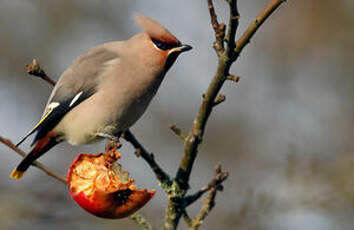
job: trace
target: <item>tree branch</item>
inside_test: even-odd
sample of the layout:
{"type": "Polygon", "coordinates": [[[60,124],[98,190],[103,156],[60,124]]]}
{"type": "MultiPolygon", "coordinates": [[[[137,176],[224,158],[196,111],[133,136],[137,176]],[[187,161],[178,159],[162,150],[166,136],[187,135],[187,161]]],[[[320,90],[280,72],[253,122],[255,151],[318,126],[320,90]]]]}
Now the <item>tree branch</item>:
{"type": "Polygon", "coordinates": [[[122,136],[125,140],[131,143],[136,150],[137,152],[137,156],[141,156],[149,165],[154,172],[161,186],[164,190],[166,193],[170,188],[172,182],[169,177],[169,176],[157,163],[154,158],[154,157],[153,153],[149,153],[143,146],[130,131],[129,129],[128,131],[124,132],[122,136]]]}
{"type": "MultiPolygon", "coordinates": [[[[192,167],[197,154],[199,144],[202,142],[203,135],[205,131],[205,126],[212,111],[215,100],[223,84],[229,75],[229,71],[232,63],[236,61],[235,52],[232,48],[233,46],[233,42],[228,42],[227,50],[230,52],[225,52],[219,59],[218,68],[216,73],[206,92],[198,113],[193,123],[192,129],[187,139],[185,147],[185,151],[177,173],[176,179],[180,186],[185,189],[188,188],[188,182],[192,167]]],[[[230,23],[229,28],[232,27],[227,34],[229,41],[233,41],[235,38],[235,34],[238,22],[238,14],[236,0],[228,0],[230,7],[230,23]]],[[[257,18],[263,23],[268,17],[284,0],[273,0],[257,18]]],[[[249,34],[239,41],[237,44],[243,44],[246,39],[251,37],[259,27],[251,27],[246,31],[252,31],[245,34],[249,34]]],[[[238,52],[240,53],[244,46],[240,47],[237,45],[238,52]]]]}
{"type": "Polygon", "coordinates": [[[40,66],[37,60],[35,59],[33,59],[31,64],[27,64],[25,67],[27,73],[33,76],[39,77],[44,80],[48,83],[54,87],[56,83],[53,79],[50,78],[40,66]]]}
{"type": "Polygon", "coordinates": [[[192,220],[192,226],[188,229],[191,230],[196,230],[200,227],[203,222],[203,221],[211,211],[215,205],[215,200],[217,192],[217,189],[215,188],[211,188],[209,195],[204,201],[204,204],[200,212],[195,219],[192,220]]]}
{"type": "Polygon", "coordinates": [[[236,44],[235,54],[238,56],[242,51],[245,46],[249,43],[251,39],[258,29],[269,17],[280,5],[286,1],[287,0],[272,0],[266,7],[257,17],[253,22],[243,34],[236,44]]]}
{"type": "Polygon", "coordinates": [[[193,220],[191,218],[188,214],[186,210],[184,210],[182,214],[183,216],[183,218],[185,222],[188,226],[188,227],[192,227],[193,225],[193,220]]]}
{"type": "Polygon", "coordinates": [[[215,168],[215,177],[210,181],[208,185],[204,187],[196,193],[192,195],[186,196],[184,199],[185,208],[199,199],[206,192],[210,191],[209,196],[205,200],[201,210],[194,219],[190,217],[185,209],[182,212],[183,217],[190,230],[195,230],[199,228],[203,222],[203,221],[207,216],[215,205],[215,200],[217,191],[223,191],[223,187],[222,183],[226,180],[228,176],[228,172],[223,172],[220,163],[215,168]]]}
{"type": "MultiPolygon", "coordinates": [[[[34,166],[45,172],[48,175],[56,179],[65,184],[66,184],[66,177],[60,175],[56,173],[47,167],[37,161],[35,161],[31,164],[34,166]]],[[[25,155],[27,154],[20,149],[15,146],[9,139],[6,139],[0,136],[0,143],[2,143],[14,151],[21,156],[23,157],[27,156],[25,155]]]]}
{"type": "MultiPolygon", "coordinates": [[[[229,73],[231,66],[237,59],[239,55],[247,43],[266,19],[279,7],[284,0],[272,0],[262,13],[257,18],[255,23],[249,27],[239,41],[235,42],[236,33],[238,26],[239,15],[237,7],[237,0],[226,0],[229,5],[230,11],[229,22],[227,34],[223,33],[223,36],[227,43],[226,50],[224,47],[224,40],[220,40],[221,36],[220,25],[218,22],[212,0],[207,0],[212,25],[215,32],[215,38],[214,47],[218,56],[218,66],[215,74],[204,96],[198,112],[195,118],[191,129],[186,139],[184,151],[175,179],[176,187],[174,194],[169,196],[164,229],[176,229],[182,212],[180,205],[173,200],[183,198],[189,188],[189,179],[198,151],[198,147],[202,141],[208,119],[212,111],[216,101],[223,101],[216,99],[223,85],[226,80],[232,80],[236,82],[240,79],[236,77],[231,77],[229,73]]],[[[197,219],[202,221],[213,206],[216,190],[217,189],[213,188],[209,198],[209,203],[204,207],[203,211],[197,219]]]]}
{"type": "Polygon", "coordinates": [[[187,138],[187,135],[184,134],[181,129],[176,126],[177,125],[172,125],[170,128],[179,138],[185,142],[187,138]]]}
{"type": "Polygon", "coordinates": [[[223,191],[223,187],[222,183],[228,178],[229,174],[228,172],[223,172],[221,168],[221,164],[218,164],[215,168],[215,175],[213,179],[208,183],[208,185],[200,189],[199,191],[192,195],[189,195],[184,198],[186,207],[198,200],[202,195],[214,188],[219,191],[223,191]]]}
{"type": "Polygon", "coordinates": [[[212,0],[207,0],[208,2],[209,11],[210,15],[211,21],[212,26],[215,32],[215,42],[213,43],[213,47],[215,50],[218,56],[221,56],[224,51],[225,47],[224,49],[225,28],[225,24],[224,23],[220,24],[219,23],[217,19],[217,15],[216,15],[214,6],[212,0]]]}
{"type": "Polygon", "coordinates": [[[240,77],[239,76],[229,75],[228,77],[227,75],[227,80],[234,81],[232,82],[238,83],[240,79],[240,77]]]}
{"type": "Polygon", "coordinates": [[[137,223],[143,230],[152,230],[156,229],[145,219],[145,217],[138,213],[135,213],[129,216],[130,218],[131,219],[137,223]]]}
{"type": "Polygon", "coordinates": [[[226,96],[223,94],[219,94],[215,100],[213,106],[216,106],[220,104],[226,100],[226,96]]]}
{"type": "Polygon", "coordinates": [[[225,0],[228,2],[229,6],[230,13],[228,26],[228,30],[225,41],[226,40],[228,44],[226,51],[226,57],[231,59],[231,63],[235,61],[236,59],[233,51],[236,45],[235,40],[235,38],[237,30],[239,23],[239,14],[237,6],[237,0],[225,0]]]}

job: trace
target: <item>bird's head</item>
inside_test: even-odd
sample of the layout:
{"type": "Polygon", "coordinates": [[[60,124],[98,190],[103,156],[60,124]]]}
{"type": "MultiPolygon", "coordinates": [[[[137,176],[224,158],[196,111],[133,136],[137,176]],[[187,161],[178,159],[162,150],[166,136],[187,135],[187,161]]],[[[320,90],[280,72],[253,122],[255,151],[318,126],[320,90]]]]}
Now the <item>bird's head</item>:
{"type": "Polygon", "coordinates": [[[179,41],[176,37],[158,22],[142,14],[136,13],[134,17],[136,23],[143,31],[140,38],[144,40],[143,45],[144,43],[144,51],[148,53],[154,57],[158,57],[160,65],[163,66],[165,73],[170,68],[180,53],[191,50],[192,48],[190,45],[184,44],[179,41]]]}

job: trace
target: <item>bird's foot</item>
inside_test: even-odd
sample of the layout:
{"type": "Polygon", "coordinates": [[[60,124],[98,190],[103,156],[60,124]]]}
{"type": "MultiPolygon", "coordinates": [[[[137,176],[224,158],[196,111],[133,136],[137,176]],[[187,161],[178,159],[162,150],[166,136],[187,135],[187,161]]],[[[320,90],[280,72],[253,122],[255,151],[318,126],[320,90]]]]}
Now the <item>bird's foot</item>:
{"type": "Polygon", "coordinates": [[[96,135],[100,137],[105,138],[109,140],[107,145],[106,148],[107,149],[117,149],[121,147],[120,141],[119,140],[120,134],[115,136],[110,134],[104,133],[97,133],[96,135]]]}
{"type": "Polygon", "coordinates": [[[96,136],[107,139],[111,140],[109,141],[119,142],[119,136],[115,136],[110,134],[104,133],[97,133],[96,136]]]}

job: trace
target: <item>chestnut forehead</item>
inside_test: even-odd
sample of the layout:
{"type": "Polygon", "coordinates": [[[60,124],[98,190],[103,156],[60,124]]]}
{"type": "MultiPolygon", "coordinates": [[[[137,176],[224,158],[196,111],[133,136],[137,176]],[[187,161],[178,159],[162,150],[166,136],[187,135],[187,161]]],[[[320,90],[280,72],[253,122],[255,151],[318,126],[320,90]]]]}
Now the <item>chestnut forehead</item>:
{"type": "Polygon", "coordinates": [[[161,35],[163,36],[153,37],[153,38],[157,40],[161,41],[170,45],[179,45],[181,42],[176,38],[172,35],[161,35]]]}

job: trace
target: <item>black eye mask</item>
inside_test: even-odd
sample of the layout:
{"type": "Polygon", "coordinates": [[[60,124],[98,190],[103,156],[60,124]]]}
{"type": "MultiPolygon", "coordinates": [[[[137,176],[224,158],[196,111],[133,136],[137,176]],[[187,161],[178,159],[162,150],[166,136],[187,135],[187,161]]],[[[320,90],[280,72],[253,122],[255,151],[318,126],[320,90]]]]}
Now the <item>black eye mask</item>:
{"type": "Polygon", "coordinates": [[[180,43],[174,44],[173,45],[171,44],[166,43],[155,39],[153,38],[152,37],[152,41],[159,49],[164,50],[169,50],[180,46],[180,43]]]}

